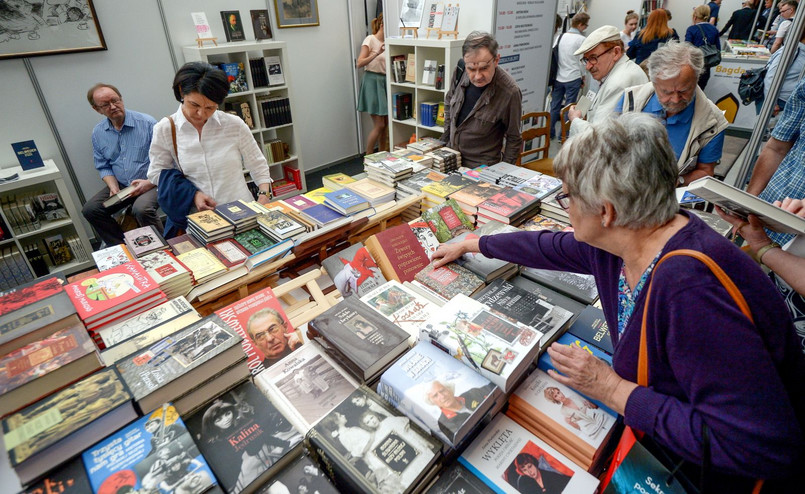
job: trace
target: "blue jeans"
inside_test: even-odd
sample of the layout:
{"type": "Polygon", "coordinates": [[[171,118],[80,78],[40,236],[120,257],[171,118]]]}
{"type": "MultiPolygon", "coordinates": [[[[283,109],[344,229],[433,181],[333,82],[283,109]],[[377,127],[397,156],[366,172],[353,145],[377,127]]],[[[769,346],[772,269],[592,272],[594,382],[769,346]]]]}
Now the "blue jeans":
{"type": "Polygon", "coordinates": [[[553,139],[557,136],[555,131],[556,124],[560,122],[560,113],[562,108],[568,104],[577,102],[577,97],[584,79],[580,78],[576,80],[568,82],[555,81],[551,95],[551,121],[550,138],[553,139]]]}

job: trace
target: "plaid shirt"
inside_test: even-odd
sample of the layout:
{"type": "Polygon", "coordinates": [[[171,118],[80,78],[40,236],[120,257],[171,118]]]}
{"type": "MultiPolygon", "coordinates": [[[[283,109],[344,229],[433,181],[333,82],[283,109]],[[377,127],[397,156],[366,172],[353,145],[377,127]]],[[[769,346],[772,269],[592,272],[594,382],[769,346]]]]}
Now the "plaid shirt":
{"type": "MultiPolygon", "coordinates": [[[[794,142],[793,146],[782,161],[766,187],[759,195],[760,198],[770,202],[781,200],[786,197],[799,198],[805,197],[805,138],[801,138],[803,130],[805,130],[805,78],[799,83],[789,99],[779,120],[772,133],[772,137],[783,142],[794,142]]],[[[783,245],[793,237],[793,235],[773,232],[768,232],[771,239],[783,245]]]]}

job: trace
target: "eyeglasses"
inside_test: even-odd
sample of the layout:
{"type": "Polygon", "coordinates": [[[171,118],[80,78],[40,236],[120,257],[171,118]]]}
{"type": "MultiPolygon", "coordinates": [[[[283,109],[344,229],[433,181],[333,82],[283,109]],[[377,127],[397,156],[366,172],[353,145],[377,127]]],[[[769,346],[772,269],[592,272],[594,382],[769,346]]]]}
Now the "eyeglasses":
{"type": "Polygon", "coordinates": [[[597,55],[590,55],[580,58],[581,63],[585,64],[585,65],[589,63],[594,65],[598,63],[599,58],[608,52],[615,48],[615,46],[613,46],[597,55]]]}
{"type": "Polygon", "coordinates": [[[784,10],[782,9],[779,10],[780,14],[787,14],[794,11],[794,9],[790,7],[784,10]]]}
{"type": "Polygon", "coordinates": [[[118,107],[122,103],[122,99],[120,98],[113,98],[115,99],[111,99],[108,103],[100,104],[96,104],[95,107],[102,110],[105,110],[109,108],[113,105],[118,107]]]}
{"type": "Polygon", "coordinates": [[[493,57],[488,60],[484,62],[480,62],[472,66],[467,65],[465,69],[472,71],[480,71],[485,69],[492,65],[493,60],[494,61],[495,57],[493,57]]]}
{"type": "Polygon", "coordinates": [[[269,334],[275,338],[283,333],[284,327],[278,324],[272,324],[266,331],[262,331],[254,334],[253,338],[255,342],[261,342],[267,339],[269,334]]]}
{"type": "Polygon", "coordinates": [[[559,193],[555,198],[556,201],[562,209],[567,210],[569,209],[570,205],[569,198],[570,200],[570,194],[566,193],[559,193]]]}

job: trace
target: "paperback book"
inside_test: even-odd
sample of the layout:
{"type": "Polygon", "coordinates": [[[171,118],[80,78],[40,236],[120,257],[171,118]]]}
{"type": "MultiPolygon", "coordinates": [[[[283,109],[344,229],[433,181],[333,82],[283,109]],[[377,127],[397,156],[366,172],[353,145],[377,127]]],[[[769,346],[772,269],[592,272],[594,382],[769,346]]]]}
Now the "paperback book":
{"type": "Polygon", "coordinates": [[[99,271],[105,271],[125,263],[133,261],[135,259],[124,244],[118,244],[93,252],[92,255],[94,261],[99,271]]]}
{"type": "Polygon", "coordinates": [[[134,257],[138,258],[144,255],[158,250],[167,249],[169,246],[162,236],[151,226],[143,227],[128,231],[124,233],[124,239],[129,251],[134,257]]]}
{"type": "Polygon", "coordinates": [[[602,310],[592,306],[587,306],[569,328],[567,332],[595,346],[610,355],[614,354],[614,349],[611,338],[609,328],[602,310]]]}
{"type": "Polygon", "coordinates": [[[110,347],[141,333],[188,313],[199,314],[182,295],[114,325],[108,326],[98,331],[98,335],[101,339],[105,347],[110,347]]]}
{"type": "Polygon", "coordinates": [[[591,275],[561,271],[557,271],[527,267],[521,268],[521,274],[527,278],[538,283],[570,297],[584,304],[592,304],[598,297],[598,292],[595,278],[591,275]]]}
{"type": "Polygon", "coordinates": [[[413,291],[395,280],[391,280],[365,294],[360,300],[409,334],[408,342],[410,346],[414,346],[419,339],[420,328],[424,322],[437,313],[438,306],[413,291]]]}
{"type": "Polygon", "coordinates": [[[435,292],[442,297],[449,300],[460,293],[471,297],[485,286],[484,282],[478,275],[455,263],[451,262],[434,270],[433,263],[429,264],[415,275],[415,280],[421,283],[435,292]]]}
{"type": "Polygon", "coordinates": [[[366,248],[362,243],[358,242],[349,247],[324,259],[322,265],[338,291],[345,297],[356,294],[362,296],[386,282],[380,269],[366,248]]]}

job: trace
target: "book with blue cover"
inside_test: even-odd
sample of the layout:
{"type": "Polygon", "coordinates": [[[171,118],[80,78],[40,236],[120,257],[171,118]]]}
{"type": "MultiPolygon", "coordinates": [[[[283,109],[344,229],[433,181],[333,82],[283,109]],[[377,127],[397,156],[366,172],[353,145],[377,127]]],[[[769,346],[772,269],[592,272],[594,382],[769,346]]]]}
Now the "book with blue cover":
{"type": "Polygon", "coordinates": [[[607,354],[612,355],[614,351],[608,325],[602,310],[593,306],[587,306],[568,329],[568,333],[572,334],[592,345],[594,345],[607,354]]]}
{"type": "Polygon", "coordinates": [[[322,226],[341,219],[346,216],[322,204],[318,204],[309,208],[308,208],[300,213],[305,216],[318,225],[322,226]]]}
{"type": "Polygon", "coordinates": [[[229,222],[236,226],[251,221],[257,222],[256,221],[257,212],[247,206],[245,202],[239,200],[219,205],[215,208],[215,212],[229,222]]]}
{"type": "Polygon", "coordinates": [[[369,208],[369,202],[362,197],[348,189],[339,189],[341,190],[332,191],[325,194],[324,204],[337,211],[345,215],[364,210],[369,208]]]}
{"type": "Polygon", "coordinates": [[[23,170],[26,171],[40,167],[44,167],[44,163],[38,150],[33,140],[30,140],[13,143],[11,144],[15,154],[23,170]]]}

